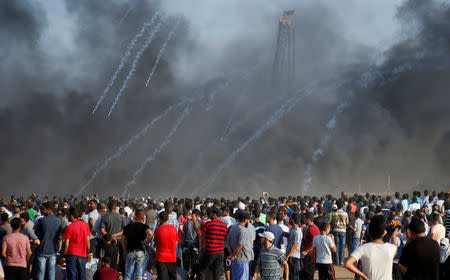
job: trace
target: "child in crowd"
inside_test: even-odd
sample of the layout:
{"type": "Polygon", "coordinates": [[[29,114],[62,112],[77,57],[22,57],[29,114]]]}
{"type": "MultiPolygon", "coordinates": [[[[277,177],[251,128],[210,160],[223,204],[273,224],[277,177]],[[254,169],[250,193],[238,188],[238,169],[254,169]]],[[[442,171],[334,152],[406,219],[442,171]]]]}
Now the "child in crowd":
{"type": "Polygon", "coordinates": [[[313,239],[313,247],[314,251],[313,254],[313,258],[314,262],[319,274],[319,280],[335,280],[335,273],[333,265],[332,257],[332,253],[336,253],[336,247],[333,235],[329,235],[331,227],[330,224],[324,221],[318,225],[320,231],[320,235],[315,236],[313,239]]]}

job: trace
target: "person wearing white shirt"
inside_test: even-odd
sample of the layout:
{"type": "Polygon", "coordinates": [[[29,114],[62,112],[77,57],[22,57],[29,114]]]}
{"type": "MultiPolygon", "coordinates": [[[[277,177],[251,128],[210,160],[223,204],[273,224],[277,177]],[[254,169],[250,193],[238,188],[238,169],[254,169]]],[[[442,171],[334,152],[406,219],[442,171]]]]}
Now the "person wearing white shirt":
{"type": "Polygon", "coordinates": [[[414,197],[413,196],[411,205],[409,205],[408,211],[412,213],[417,210],[420,209],[420,205],[417,201],[417,199],[418,198],[414,197]]]}
{"type": "Polygon", "coordinates": [[[385,217],[378,215],[371,220],[369,227],[369,231],[372,241],[364,244],[356,249],[350,256],[345,263],[345,267],[350,271],[361,277],[364,280],[374,279],[381,280],[392,280],[392,275],[393,261],[396,254],[397,248],[395,245],[388,243],[384,243],[382,239],[386,233],[385,228],[385,217]],[[361,259],[362,267],[362,271],[358,269],[355,265],[361,259]]]}

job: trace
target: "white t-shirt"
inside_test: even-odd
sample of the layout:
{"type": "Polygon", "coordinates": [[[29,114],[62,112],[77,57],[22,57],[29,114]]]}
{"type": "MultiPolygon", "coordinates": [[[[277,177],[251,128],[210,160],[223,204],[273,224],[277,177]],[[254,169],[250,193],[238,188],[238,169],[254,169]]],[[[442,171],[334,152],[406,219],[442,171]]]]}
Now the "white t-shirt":
{"type": "Polygon", "coordinates": [[[362,219],[358,218],[355,221],[354,225],[356,230],[354,234],[353,238],[360,238],[363,224],[364,224],[364,221],[362,219]]]}
{"type": "MultiPolygon", "coordinates": [[[[282,238],[281,247],[281,251],[285,254],[286,252],[288,241],[286,237],[280,237],[282,238]]],[[[283,232],[288,233],[289,233],[289,227],[283,224],[277,224],[282,228],[283,232]]]]}
{"type": "Polygon", "coordinates": [[[313,238],[313,246],[316,250],[316,263],[325,264],[331,264],[332,262],[332,255],[331,248],[335,247],[335,246],[330,236],[326,235],[318,235],[313,238]]]}
{"type": "Polygon", "coordinates": [[[361,260],[362,266],[362,271],[369,279],[374,280],[392,280],[392,274],[393,260],[396,254],[397,249],[395,245],[388,243],[382,244],[378,244],[371,242],[363,244],[356,249],[351,255],[353,257],[358,260],[361,260]]]}

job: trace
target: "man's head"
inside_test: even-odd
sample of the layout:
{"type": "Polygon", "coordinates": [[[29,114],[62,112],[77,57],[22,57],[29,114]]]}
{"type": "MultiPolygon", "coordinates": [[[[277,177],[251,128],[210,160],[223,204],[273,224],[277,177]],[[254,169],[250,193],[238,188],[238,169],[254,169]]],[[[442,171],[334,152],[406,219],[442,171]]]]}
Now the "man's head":
{"type": "Polygon", "coordinates": [[[211,211],[211,216],[213,219],[217,219],[221,217],[221,210],[217,208],[212,208],[211,211]]]}
{"type": "Polygon", "coordinates": [[[46,202],[44,202],[41,207],[41,211],[43,215],[50,215],[52,212],[52,203],[48,201],[46,202]]]}
{"type": "Polygon", "coordinates": [[[437,213],[432,213],[430,219],[431,217],[431,223],[434,224],[438,224],[440,221],[440,215],[437,213]]]}
{"type": "Polygon", "coordinates": [[[9,217],[7,213],[1,213],[1,216],[0,214],[2,224],[7,224],[9,221],[9,217]]]}
{"type": "Polygon", "coordinates": [[[328,234],[331,228],[331,227],[327,220],[324,220],[318,224],[318,227],[321,233],[326,235],[327,234],[328,234]]]}
{"type": "Polygon", "coordinates": [[[170,214],[173,210],[173,205],[172,201],[168,200],[167,199],[164,203],[165,212],[166,211],[168,211],[170,214]]]}
{"type": "Polygon", "coordinates": [[[275,238],[273,233],[268,231],[266,231],[262,233],[259,233],[259,235],[261,238],[261,244],[266,248],[268,248],[272,246],[274,239],[275,238]]]}
{"type": "Polygon", "coordinates": [[[228,206],[224,206],[223,208],[222,206],[222,214],[224,217],[229,216],[230,212],[230,208],[228,206]]]}
{"type": "Polygon", "coordinates": [[[102,266],[105,267],[110,267],[110,266],[112,262],[112,258],[108,256],[106,256],[102,258],[102,266]]]}
{"type": "Polygon", "coordinates": [[[237,219],[239,223],[245,226],[247,225],[250,219],[250,216],[248,212],[244,211],[239,211],[239,213],[237,215],[237,219]]]}
{"type": "Polygon", "coordinates": [[[107,234],[103,236],[103,238],[105,242],[105,243],[110,244],[112,241],[112,236],[111,234],[107,234]]]}
{"type": "Polygon", "coordinates": [[[77,207],[71,207],[69,211],[70,219],[72,220],[76,220],[80,218],[81,218],[81,210],[77,207]]]}
{"type": "Polygon", "coordinates": [[[276,215],[276,219],[278,224],[281,224],[282,223],[284,219],[284,215],[283,212],[279,211],[278,211],[276,215]]]}
{"type": "Polygon", "coordinates": [[[134,219],[136,223],[137,222],[144,223],[145,219],[145,214],[143,209],[138,209],[135,211],[135,215],[134,219]]]}
{"type": "Polygon", "coordinates": [[[386,227],[386,222],[384,216],[380,215],[377,215],[373,217],[369,225],[369,233],[370,237],[374,240],[382,238],[384,236],[386,227]]]}
{"type": "Polygon", "coordinates": [[[198,219],[201,215],[201,214],[200,210],[196,209],[195,208],[192,212],[192,216],[194,219],[198,219]]]}
{"type": "Polygon", "coordinates": [[[22,219],[20,218],[13,218],[11,221],[11,226],[14,232],[15,231],[20,230],[23,226],[22,219]]]}
{"type": "Polygon", "coordinates": [[[108,206],[109,211],[112,213],[117,211],[117,203],[115,201],[111,201],[108,206]]]}
{"type": "Polygon", "coordinates": [[[306,224],[309,226],[313,224],[314,218],[314,213],[310,212],[306,212],[308,213],[305,213],[304,219],[306,224]]]}
{"type": "Polygon", "coordinates": [[[22,221],[24,228],[27,225],[30,220],[30,216],[28,212],[24,212],[20,214],[20,217],[22,221]]]}
{"type": "Polygon", "coordinates": [[[338,211],[339,210],[341,210],[342,209],[344,204],[342,200],[338,200],[336,203],[338,211]]]}
{"type": "Polygon", "coordinates": [[[292,226],[296,226],[300,225],[301,221],[301,215],[297,213],[293,213],[290,221],[292,226]]]}
{"type": "Polygon", "coordinates": [[[417,218],[412,218],[408,226],[407,231],[408,236],[410,239],[414,239],[418,237],[423,236],[425,232],[425,225],[423,221],[417,218]]]}
{"type": "Polygon", "coordinates": [[[166,211],[164,211],[159,214],[160,223],[161,225],[165,223],[167,223],[167,222],[169,219],[169,213],[166,211]]]}
{"type": "Polygon", "coordinates": [[[92,211],[96,209],[97,209],[97,205],[98,205],[96,200],[92,199],[93,200],[90,200],[88,204],[90,211],[92,211]]]}

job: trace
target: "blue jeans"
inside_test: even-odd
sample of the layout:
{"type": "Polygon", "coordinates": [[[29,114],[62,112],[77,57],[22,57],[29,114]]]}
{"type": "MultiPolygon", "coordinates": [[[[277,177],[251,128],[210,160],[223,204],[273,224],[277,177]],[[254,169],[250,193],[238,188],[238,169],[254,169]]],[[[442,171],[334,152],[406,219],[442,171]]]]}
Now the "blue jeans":
{"type": "Polygon", "coordinates": [[[37,253],[36,258],[36,267],[38,276],[38,280],[44,280],[46,272],[47,270],[48,276],[48,280],[55,280],[55,274],[56,258],[56,254],[47,254],[37,253]]]}
{"type": "Polygon", "coordinates": [[[344,262],[345,245],[346,239],[346,232],[334,232],[334,235],[337,249],[336,256],[336,260],[338,264],[340,264],[344,262]]]}
{"type": "Polygon", "coordinates": [[[356,250],[355,249],[359,247],[360,245],[360,238],[353,238],[352,245],[352,252],[356,250]]]}
{"type": "Polygon", "coordinates": [[[86,263],[86,258],[84,257],[73,255],[66,255],[65,260],[66,258],[67,275],[68,279],[71,280],[86,280],[86,273],[85,269],[86,263]]]}
{"type": "Polygon", "coordinates": [[[249,262],[243,262],[233,261],[231,264],[232,280],[248,280],[249,278],[249,262]]]}
{"type": "Polygon", "coordinates": [[[137,278],[143,278],[146,268],[148,260],[148,256],[145,251],[143,251],[136,250],[128,253],[127,257],[126,255],[125,275],[124,279],[127,280],[131,280],[137,278]]]}

